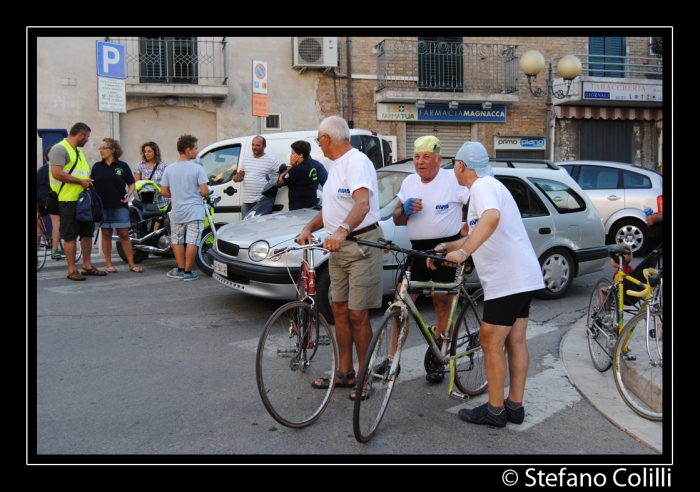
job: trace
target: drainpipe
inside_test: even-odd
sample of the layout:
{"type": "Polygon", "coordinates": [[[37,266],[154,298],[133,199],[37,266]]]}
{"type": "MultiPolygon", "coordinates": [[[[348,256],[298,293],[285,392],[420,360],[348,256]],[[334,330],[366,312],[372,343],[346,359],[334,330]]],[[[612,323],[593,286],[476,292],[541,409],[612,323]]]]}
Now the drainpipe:
{"type": "Polygon", "coordinates": [[[352,129],[354,128],[353,113],[353,100],[352,77],[352,61],[351,37],[348,37],[346,42],[347,50],[348,83],[348,127],[352,129]]]}

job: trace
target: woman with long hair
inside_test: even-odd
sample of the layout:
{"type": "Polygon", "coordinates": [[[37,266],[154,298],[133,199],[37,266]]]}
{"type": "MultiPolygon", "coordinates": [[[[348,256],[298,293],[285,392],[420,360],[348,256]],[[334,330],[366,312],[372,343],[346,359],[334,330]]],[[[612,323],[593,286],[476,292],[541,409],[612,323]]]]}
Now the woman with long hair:
{"type": "MultiPolygon", "coordinates": [[[[142,161],[136,167],[134,171],[134,177],[136,181],[143,180],[151,180],[156,182],[159,186],[166,166],[161,157],[161,152],[158,145],[155,142],[149,141],[144,143],[140,146],[140,150],[142,161]]],[[[160,209],[168,203],[168,198],[163,197],[157,192],[154,197],[154,202],[160,209]]]]}

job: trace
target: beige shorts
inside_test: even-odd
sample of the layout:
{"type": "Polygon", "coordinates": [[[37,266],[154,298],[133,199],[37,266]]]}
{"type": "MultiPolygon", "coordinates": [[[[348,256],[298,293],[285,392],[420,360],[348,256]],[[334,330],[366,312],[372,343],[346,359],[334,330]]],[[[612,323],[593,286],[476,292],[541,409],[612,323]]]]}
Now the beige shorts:
{"type": "MultiPolygon", "coordinates": [[[[341,250],[331,253],[329,261],[329,270],[332,293],[332,301],[337,302],[348,302],[348,308],[352,310],[364,310],[382,307],[382,271],[383,249],[360,245],[353,241],[346,240],[341,245],[341,250]]],[[[382,236],[382,231],[379,227],[371,231],[357,236],[364,239],[375,241],[382,236]]]]}

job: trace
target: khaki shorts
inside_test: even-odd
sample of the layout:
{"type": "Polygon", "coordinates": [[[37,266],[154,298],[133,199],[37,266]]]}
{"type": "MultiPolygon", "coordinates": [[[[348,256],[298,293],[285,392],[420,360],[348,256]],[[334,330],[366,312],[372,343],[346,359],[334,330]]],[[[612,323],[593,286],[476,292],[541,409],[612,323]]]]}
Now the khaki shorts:
{"type": "MultiPolygon", "coordinates": [[[[352,310],[364,310],[382,307],[382,277],[383,249],[360,245],[353,241],[346,240],[341,245],[341,250],[331,253],[329,261],[329,272],[331,281],[332,297],[333,302],[348,302],[348,308],[352,310]]],[[[372,231],[356,236],[367,240],[376,241],[383,234],[381,228],[377,227],[372,231]]]]}

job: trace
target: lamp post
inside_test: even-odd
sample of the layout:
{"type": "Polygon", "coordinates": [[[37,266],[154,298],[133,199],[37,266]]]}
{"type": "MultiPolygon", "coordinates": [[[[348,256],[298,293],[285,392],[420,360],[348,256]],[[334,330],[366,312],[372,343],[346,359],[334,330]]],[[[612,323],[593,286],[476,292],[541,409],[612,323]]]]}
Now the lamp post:
{"type": "Polygon", "coordinates": [[[564,78],[567,89],[565,94],[562,90],[553,91],[552,63],[549,64],[546,92],[539,88],[533,90],[532,85],[532,80],[545,68],[545,60],[543,55],[539,52],[535,50],[530,50],[523,54],[520,60],[520,68],[527,75],[528,87],[533,96],[538,97],[547,97],[546,102],[547,113],[546,114],[546,124],[545,143],[547,150],[547,155],[548,159],[552,160],[552,151],[550,143],[550,134],[551,112],[553,103],[552,96],[561,99],[566,98],[569,94],[571,83],[581,72],[582,67],[581,62],[575,55],[566,55],[559,60],[557,67],[558,73],[564,78]]]}

